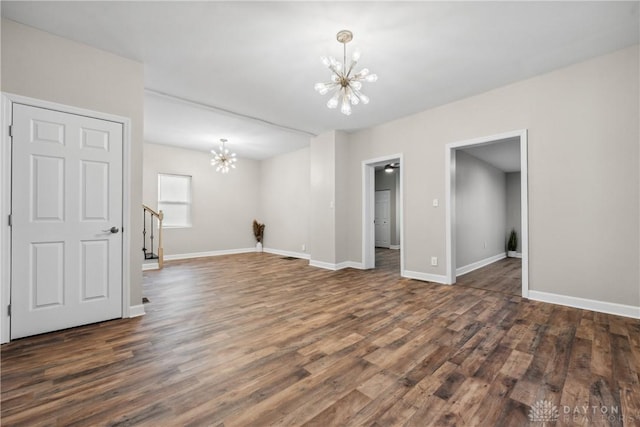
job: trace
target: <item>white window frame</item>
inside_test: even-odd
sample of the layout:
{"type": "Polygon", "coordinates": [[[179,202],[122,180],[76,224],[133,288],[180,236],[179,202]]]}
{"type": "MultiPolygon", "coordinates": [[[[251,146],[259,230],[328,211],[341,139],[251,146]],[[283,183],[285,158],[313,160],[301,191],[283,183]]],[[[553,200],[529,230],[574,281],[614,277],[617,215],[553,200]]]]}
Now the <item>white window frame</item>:
{"type": "Polygon", "coordinates": [[[192,228],[192,176],[188,175],[167,173],[158,173],[158,210],[163,210],[163,205],[179,205],[186,206],[188,214],[187,222],[183,224],[175,224],[167,223],[166,216],[163,222],[163,228],[192,228]],[[183,200],[163,200],[161,197],[162,193],[161,188],[162,177],[176,177],[188,179],[188,193],[185,201],[183,200]]]}

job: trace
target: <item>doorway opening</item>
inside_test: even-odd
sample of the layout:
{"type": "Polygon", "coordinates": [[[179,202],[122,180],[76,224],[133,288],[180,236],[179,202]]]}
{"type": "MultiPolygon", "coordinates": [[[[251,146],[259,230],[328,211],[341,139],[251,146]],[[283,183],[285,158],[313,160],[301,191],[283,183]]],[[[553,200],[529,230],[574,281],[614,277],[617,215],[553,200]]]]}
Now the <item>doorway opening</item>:
{"type": "Polygon", "coordinates": [[[446,280],[448,284],[458,283],[462,285],[509,293],[528,297],[528,196],[527,173],[527,130],[521,130],[448,144],[446,148],[446,195],[447,199],[446,226],[446,243],[447,251],[446,280]],[[508,252],[507,244],[513,230],[518,240],[515,250],[508,252]]]}
{"type": "Polygon", "coordinates": [[[402,196],[403,180],[402,154],[387,156],[363,161],[363,219],[362,260],[363,268],[367,269],[378,268],[396,272],[400,274],[404,271],[402,196]]]}

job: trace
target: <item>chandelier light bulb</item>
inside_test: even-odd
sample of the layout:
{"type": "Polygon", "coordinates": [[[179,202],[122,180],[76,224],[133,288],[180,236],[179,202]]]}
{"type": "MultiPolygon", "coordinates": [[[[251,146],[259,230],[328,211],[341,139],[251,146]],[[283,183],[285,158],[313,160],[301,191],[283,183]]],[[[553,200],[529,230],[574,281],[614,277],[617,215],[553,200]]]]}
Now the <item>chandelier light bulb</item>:
{"type": "Polygon", "coordinates": [[[322,95],[325,95],[327,92],[328,94],[328,86],[323,83],[317,83],[314,88],[318,92],[322,95]]]}
{"type": "Polygon", "coordinates": [[[369,82],[373,82],[377,81],[377,75],[373,74],[366,68],[356,72],[354,68],[361,57],[361,53],[357,50],[353,52],[350,64],[347,66],[346,44],[352,40],[353,34],[347,30],[343,30],[338,33],[336,37],[339,42],[343,44],[343,63],[330,56],[321,56],[322,63],[332,71],[330,82],[324,83],[317,83],[313,88],[322,95],[332,92],[332,96],[327,103],[327,107],[334,110],[341,103],[340,111],[344,114],[349,116],[352,112],[352,105],[364,104],[368,104],[369,98],[360,92],[363,81],[369,82]]]}
{"type": "Polygon", "coordinates": [[[354,77],[357,78],[362,78],[368,75],[370,71],[366,68],[365,68],[360,71],[361,72],[356,73],[354,77]]]}
{"type": "Polygon", "coordinates": [[[339,102],[338,100],[342,92],[339,90],[337,90],[327,103],[327,107],[331,109],[333,109],[337,108],[339,102]]]}
{"type": "Polygon", "coordinates": [[[342,105],[341,108],[341,112],[346,115],[350,115],[352,111],[351,107],[351,103],[347,98],[346,95],[343,99],[342,105]]]}

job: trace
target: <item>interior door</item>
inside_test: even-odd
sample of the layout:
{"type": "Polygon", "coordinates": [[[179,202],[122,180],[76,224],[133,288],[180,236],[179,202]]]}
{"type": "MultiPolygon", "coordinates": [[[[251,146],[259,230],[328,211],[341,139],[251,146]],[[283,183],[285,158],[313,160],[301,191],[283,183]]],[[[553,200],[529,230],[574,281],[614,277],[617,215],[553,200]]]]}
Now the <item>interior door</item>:
{"type": "Polygon", "coordinates": [[[15,103],[13,107],[12,140],[12,166],[11,339],[122,317],[122,158],[123,124],[15,103]]]}
{"type": "Polygon", "coordinates": [[[390,190],[380,190],[375,192],[375,217],[374,221],[375,227],[375,246],[378,247],[390,248],[390,190]]]}

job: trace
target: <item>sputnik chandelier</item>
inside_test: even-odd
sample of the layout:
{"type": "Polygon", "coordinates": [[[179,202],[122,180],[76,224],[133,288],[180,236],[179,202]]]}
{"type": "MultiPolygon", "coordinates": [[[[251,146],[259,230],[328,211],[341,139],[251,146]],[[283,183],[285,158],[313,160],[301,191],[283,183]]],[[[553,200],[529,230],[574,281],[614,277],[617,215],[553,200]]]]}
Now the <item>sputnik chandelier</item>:
{"type": "Polygon", "coordinates": [[[353,54],[350,65],[347,68],[346,57],[346,44],[350,42],[353,38],[352,32],[347,30],[343,30],[337,33],[337,41],[343,44],[343,62],[341,63],[333,57],[321,57],[321,62],[332,71],[331,81],[326,83],[317,83],[313,88],[322,95],[324,95],[331,91],[334,91],[332,96],[327,103],[327,107],[331,109],[336,108],[341,101],[341,112],[346,115],[350,115],[352,111],[351,105],[356,105],[360,103],[368,104],[369,98],[360,91],[363,81],[374,82],[378,79],[376,74],[371,74],[367,67],[356,73],[354,69],[361,55],[357,49],[353,54]]]}
{"type": "Polygon", "coordinates": [[[215,149],[211,149],[211,153],[215,156],[211,159],[211,165],[216,166],[216,172],[228,173],[231,168],[233,169],[237,168],[235,164],[237,160],[236,153],[232,153],[224,146],[228,139],[220,139],[221,143],[220,148],[218,153],[215,149]]]}

